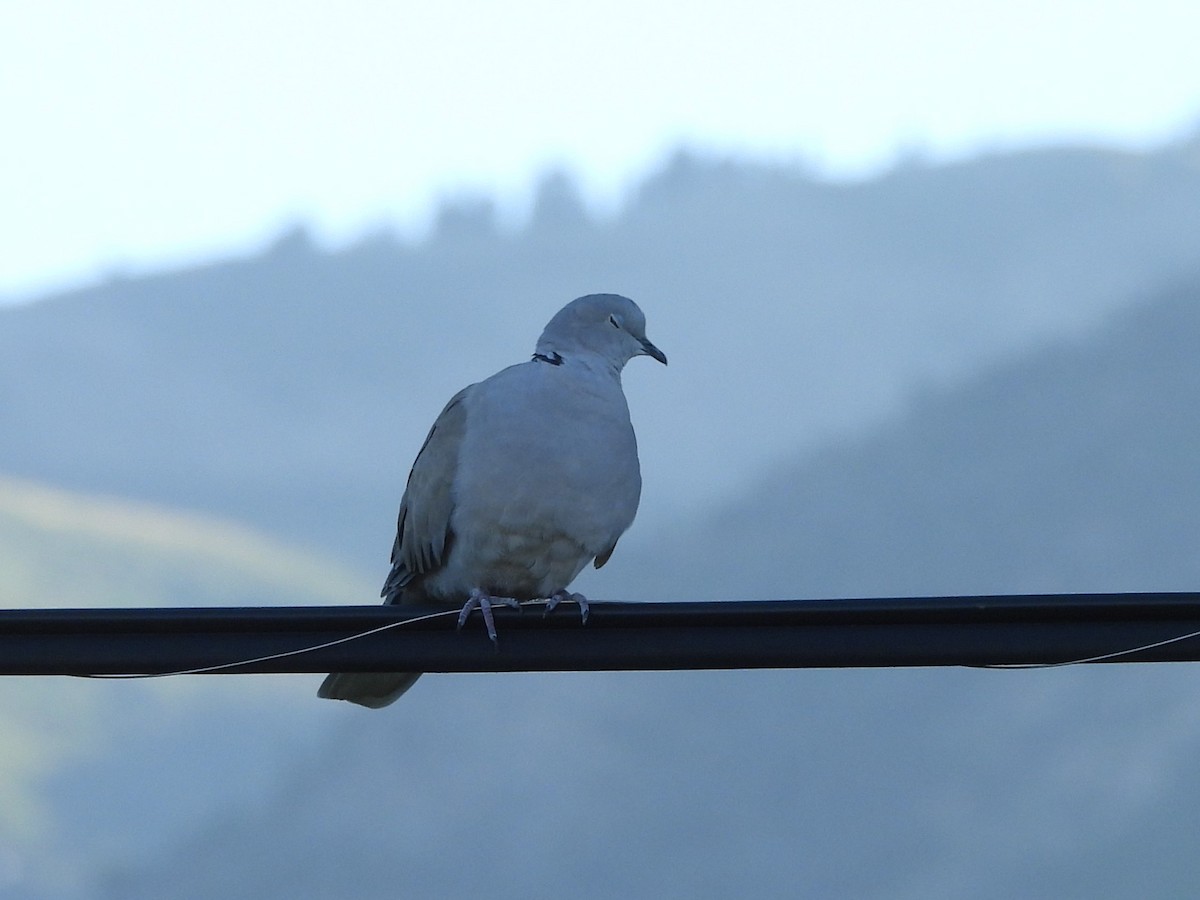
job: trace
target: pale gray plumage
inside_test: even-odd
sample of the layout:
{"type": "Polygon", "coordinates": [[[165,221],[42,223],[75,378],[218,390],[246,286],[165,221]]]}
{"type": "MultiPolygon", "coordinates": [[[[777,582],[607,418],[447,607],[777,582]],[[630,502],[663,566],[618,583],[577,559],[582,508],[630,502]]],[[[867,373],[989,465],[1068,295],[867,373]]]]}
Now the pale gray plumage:
{"type": "MultiPolygon", "coordinates": [[[[387,603],[463,604],[482,593],[486,598],[528,600],[560,596],[589,561],[601,567],[635,517],[642,485],[636,443],[620,378],[625,363],[643,354],[667,363],[666,356],[646,338],[644,314],[633,301],[615,294],[594,294],[571,301],[548,322],[531,361],[509,367],[455,395],[437,418],[413,465],[401,504],[390,572],[382,593],[387,603]]],[[[318,695],[377,708],[393,702],[416,681],[420,673],[333,673],[323,682],[318,695]]]]}

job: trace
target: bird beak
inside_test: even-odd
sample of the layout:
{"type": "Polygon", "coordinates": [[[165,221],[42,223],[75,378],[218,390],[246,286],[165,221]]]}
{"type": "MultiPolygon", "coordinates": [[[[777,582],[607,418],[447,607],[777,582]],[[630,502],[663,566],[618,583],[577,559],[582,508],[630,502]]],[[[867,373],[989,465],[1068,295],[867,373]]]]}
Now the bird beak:
{"type": "Polygon", "coordinates": [[[641,339],[642,353],[651,357],[663,364],[667,365],[667,356],[663,352],[647,339],[641,339]]]}

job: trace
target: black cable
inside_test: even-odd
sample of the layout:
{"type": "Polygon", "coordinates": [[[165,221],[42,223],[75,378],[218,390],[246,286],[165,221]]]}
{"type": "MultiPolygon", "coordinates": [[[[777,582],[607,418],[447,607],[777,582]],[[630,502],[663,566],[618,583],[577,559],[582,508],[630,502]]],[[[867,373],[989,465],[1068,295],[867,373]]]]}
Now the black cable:
{"type": "Polygon", "coordinates": [[[0,610],[0,674],[118,675],[214,672],[428,671],[433,672],[761,668],[881,666],[1041,666],[1086,661],[1200,661],[1200,593],[1127,593],[1123,594],[1052,594],[810,600],[636,603],[592,603],[589,624],[582,626],[574,608],[565,606],[543,619],[540,607],[495,611],[501,644],[495,651],[475,617],[460,634],[454,629],[455,616],[390,606],[166,609],[0,610]]]}

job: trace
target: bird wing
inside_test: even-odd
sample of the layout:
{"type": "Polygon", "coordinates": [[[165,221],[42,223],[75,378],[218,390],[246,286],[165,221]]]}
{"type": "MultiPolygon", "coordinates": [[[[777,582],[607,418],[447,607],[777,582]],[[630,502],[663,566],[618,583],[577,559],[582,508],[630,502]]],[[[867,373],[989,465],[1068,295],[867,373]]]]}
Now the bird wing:
{"type": "Polygon", "coordinates": [[[614,551],[619,538],[617,538],[603,551],[594,558],[594,567],[598,569],[605,565],[614,551]]]}
{"type": "Polygon", "coordinates": [[[454,396],[436,419],[413,464],[399,510],[396,537],[391,556],[392,569],[381,593],[388,603],[398,602],[400,593],[413,579],[437,570],[443,562],[453,538],[450,523],[454,502],[452,489],[456,476],[466,420],[464,397],[472,388],[468,387],[454,396]]]}

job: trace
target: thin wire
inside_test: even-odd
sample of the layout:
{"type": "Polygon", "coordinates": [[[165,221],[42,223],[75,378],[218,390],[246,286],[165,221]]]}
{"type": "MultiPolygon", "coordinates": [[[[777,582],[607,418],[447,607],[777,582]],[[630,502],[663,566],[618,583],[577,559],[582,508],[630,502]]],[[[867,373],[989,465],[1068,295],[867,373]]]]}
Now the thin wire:
{"type": "Polygon", "coordinates": [[[1039,669],[1060,667],[1098,662],[1121,657],[1199,637],[1200,631],[1194,631],[1189,633],[1139,646],[1085,658],[1051,663],[1033,663],[989,664],[970,666],[974,668],[995,669],[1039,669]]]}
{"type": "Polygon", "coordinates": [[[364,638],[391,629],[445,616],[459,616],[459,610],[451,609],[393,622],[340,638],[301,648],[233,662],[160,673],[118,674],[75,674],[71,677],[111,680],[128,680],[173,677],[183,675],[210,673],[295,656],[328,648],[364,638]]]}
{"type": "MultiPolygon", "coordinates": [[[[354,641],[395,628],[452,615],[460,615],[458,610],[450,609],[389,623],[347,636],[293,650],[225,663],[160,673],[118,674],[87,674],[75,673],[70,677],[111,680],[128,680],[173,677],[183,675],[211,673],[269,661],[301,655],[354,641]]],[[[1126,656],[1199,637],[1199,630],[1151,643],[1084,658],[1048,663],[974,664],[965,667],[985,669],[1012,670],[1046,669],[1099,662],[1126,656]]]]}

